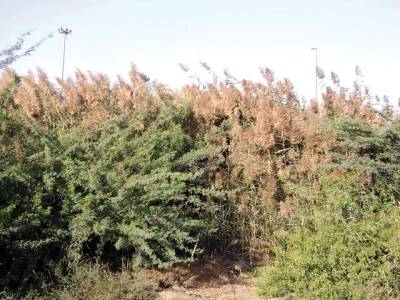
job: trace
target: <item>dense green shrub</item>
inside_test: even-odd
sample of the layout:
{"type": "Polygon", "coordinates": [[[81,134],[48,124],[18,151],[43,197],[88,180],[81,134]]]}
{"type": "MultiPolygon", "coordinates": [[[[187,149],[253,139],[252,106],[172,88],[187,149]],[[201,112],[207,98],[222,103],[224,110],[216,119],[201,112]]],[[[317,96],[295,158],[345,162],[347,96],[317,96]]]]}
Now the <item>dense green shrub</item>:
{"type": "Polygon", "coordinates": [[[59,146],[53,143],[52,138],[29,124],[28,120],[9,107],[7,95],[3,94],[0,98],[0,144],[4,147],[0,153],[0,291],[6,287],[14,289],[24,287],[52,278],[64,254],[64,246],[68,239],[67,226],[67,221],[61,214],[64,182],[60,173],[62,169],[62,162],[56,158],[59,146]]]}
{"type": "Polygon", "coordinates": [[[202,248],[197,243],[207,234],[213,203],[207,200],[209,192],[201,181],[207,160],[215,149],[208,148],[192,140],[185,132],[183,127],[190,116],[190,110],[183,108],[177,110],[172,108],[154,116],[149,112],[143,112],[130,118],[123,115],[116,117],[97,129],[80,134],[77,130],[63,138],[63,145],[72,145],[67,149],[64,164],[71,202],[68,213],[71,217],[70,228],[72,239],[70,254],[81,254],[92,240],[95,244],[94,246],[97,257],[108,256],[107,249],[112,252],[119,251],[132,256],[135,265],[165,267],[175,263],[189,260],[201,252],[202,248]],[[145,123],[138,127],[140,120],[145,123]]]}
{"type": "Polygon", "coordinates": [[[25,290],[34,285],[55,280],[68,268],[85,259],[101,260],[113,267],[119,267],[124,259],[129,259],[136,266],[148,266],[165,267],[174,263],[192,260],[203,251],[202,241],[211,231],[210,220],[214,207],[211,199],[213,192],[203,184],[204,169],[208,161],[218,149],[205,146],[188,135],[185,127],[192,117],[190,109],[167,107],[162,111],[142,111],[132,115],[121,114],[92,129],[85,128],[57,129],[43,130],[17,111],[3,106],[0,112],[4,115],[1,119],[0,144],[8,146],[0,152],[0,274],[0,289],[25,290]]]}
{"type": "Polygon", "coordinates": [[[313,220],[313,226],[300,226],[291,232],[281,232],[281,235],[277,234],[279,245],[274,250],[275,258],[274,265],[261,271],[260,288],[262,294],[269,297],[285,297],[299,299],[386,299],[399,297],[400,287],[400,226],[400,215],[397,207],[393,212],[365,216],[364,220],[345,222],[337,220],[335,214],[331,215],[325,211],[314,212],[320,215],[313,220]]]}
{"type": "Polygon", "coordinates": [[[365,122],[359,120],[343,119],[338,119],[335,125],[337,133],[337,137],[338,147],[346,147],[346,153],[336,153],[336,160],[337,164],[332,167],[355,172],[359,175],[363,182],[363,187],[359,188],[359,192],[369,195],[363,199],[365,200],[357,199],[367,205],[372,203],[365,203],[367,198],[383,205],[388,204],[398,205],[400,198],[400,194],[398,190],[400,183],[400,126],[396,123],[378,127],[373,127],[365,122]]]}

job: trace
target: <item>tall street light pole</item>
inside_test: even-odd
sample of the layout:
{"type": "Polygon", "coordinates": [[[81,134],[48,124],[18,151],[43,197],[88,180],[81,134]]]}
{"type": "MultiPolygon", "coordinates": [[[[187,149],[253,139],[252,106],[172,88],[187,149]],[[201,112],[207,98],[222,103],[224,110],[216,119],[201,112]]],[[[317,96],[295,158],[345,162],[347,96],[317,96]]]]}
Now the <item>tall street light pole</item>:
{"type": "Polygon", "coordinates": [[[311,48],[312,51],[315,51],[315,98],[318,103],[318,69],[318,48],[311,48]]]}
{"type": "Polygon", "coordinates": [[[67,35],[72,33],[72,30],[70,29],[61,27],[61,28],[58,29],[59,33],[64,35],[63,47],[63,51],[62,68],[61,80],[63,81],[64,73],[65,57],[65,53],[66,39],[67,35]]]}

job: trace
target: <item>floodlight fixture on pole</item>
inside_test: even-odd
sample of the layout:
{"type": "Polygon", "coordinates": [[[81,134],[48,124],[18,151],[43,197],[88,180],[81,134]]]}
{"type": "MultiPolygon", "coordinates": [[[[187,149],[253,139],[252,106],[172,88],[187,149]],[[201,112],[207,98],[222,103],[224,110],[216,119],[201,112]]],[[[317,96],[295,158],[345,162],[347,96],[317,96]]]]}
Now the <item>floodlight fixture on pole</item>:
{"type": "Polygon", "coordinates": [[[318,48],[315,47],[310,49],[313,51],[315,51],[315,98],[318,103],[318,48]]]}
{"type": "Polygon", "coordinates": [[[67,35],[72,33],[72,30],[67,28],[60,27],[59,30],[58,28],[59,33],[64,35],[63,50],[62,68],[61,80],[63,81],[64,75],[65,56],[65,52],[66,40],[67,35]]]}

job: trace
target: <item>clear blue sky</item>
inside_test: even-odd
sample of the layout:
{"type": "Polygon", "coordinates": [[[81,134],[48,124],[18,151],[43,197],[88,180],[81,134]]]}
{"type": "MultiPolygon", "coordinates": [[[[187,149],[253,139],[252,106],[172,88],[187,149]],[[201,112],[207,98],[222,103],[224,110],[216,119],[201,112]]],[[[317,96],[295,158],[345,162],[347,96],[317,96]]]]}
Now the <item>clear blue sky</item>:
{"type": "Polygon", "coordinates": [[[49,32],[54,32],[55,36],[49,40],[33,55],[13,65],[17,71],[23,73],[38,66],[47,72],[52,77],[60,75],[61,63],[62,38],[57,32],[57,27],[64,26],[74,30],[67,43],[66,75],[72,75],[76,69],[98,71],[107,74],[112,78],[117,74],[126,75],[131,62],[136,63],[139,69],[150,76],[174,87],[188,81],[187,75],[180,70],[176,63],[182,62],[204,78],[208,78],[198,63],[205,60],[218,73],[227,67],[236,77],[260,80],[259,66],[269,66],[279,78],[287,77],[293,81],[299,94],[311,98],[314,94],[314,55],[309,49],[317,46],[320,50],[320,65],[328,75],[331,70],[337,72],[345,85],[350,86],[355,76],[354,67],[359,64],[365,76],[365,80],[374,93],[381,95],[387,94],[395,102],[400,95],[400,0],[302,0],[249,0],[243,1],[229,0],[129,0],[100,1],[80,0],[0,0],[0,49],[12,43],[19,34],[31,28],[36,30],[31,41],[37,40],[49,32]]]}

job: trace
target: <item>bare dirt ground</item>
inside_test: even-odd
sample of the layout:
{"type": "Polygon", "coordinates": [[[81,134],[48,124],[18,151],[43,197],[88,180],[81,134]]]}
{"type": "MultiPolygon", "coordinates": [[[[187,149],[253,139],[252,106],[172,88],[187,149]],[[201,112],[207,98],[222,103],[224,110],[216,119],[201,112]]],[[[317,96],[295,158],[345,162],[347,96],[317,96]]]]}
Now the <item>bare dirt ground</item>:
{"type": "Polygon", "coordinates": [[[247,266],[242,263],[219,257],[220,258],[208,258],[188,266],[179,266],[163,272],[150,271],[146,271],[147,275],[158,283],[160,289],[159,294],[159,300],[255,300],[260,300],[253,283],[246,271],[248,270],[247,266]]]}
{"type": "Polygon", "coordinates": [[[254,288],[246,282],[237,282],[211,287],[186,288],[177,286],[170,288],[159,293],[159,300],[190,300],[194,299],[205,300],[257,300],[261,299],[257,294],[254,288]]]}

